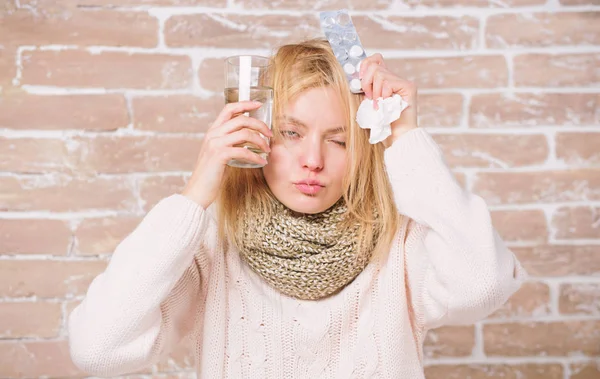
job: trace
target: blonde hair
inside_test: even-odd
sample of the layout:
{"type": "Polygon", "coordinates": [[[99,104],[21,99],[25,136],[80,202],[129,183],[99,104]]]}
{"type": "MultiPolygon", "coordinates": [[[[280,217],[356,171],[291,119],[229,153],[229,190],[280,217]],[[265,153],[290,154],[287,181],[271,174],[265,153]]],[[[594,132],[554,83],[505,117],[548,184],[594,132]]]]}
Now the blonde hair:
{"type": "MultiPolygon", "coordinates": [[[[346,77],[327,40],[314,39],[299,43],[281,46],[271,58],[271,75],[274,92],[273,109],[273,120],[277,120],[288,102],[304,91],[313,88],[328,86],[334,89],[342,101],[347,122],[347,169],[343,183],[343,198],[348,209],[348,222],[359,222],[359,254],[371,254],[372,246],[375,246],[374,256],[388,251],[399,225],[400,218],[394,203],[391,187],[385,170],[382,144],[371,145],[368,141],[369,137],[368,130],[362,129],[356,124],[355,117],[358,107],[364,96],[351,93],[346,77]],[[374,211],[379,216],[374,218],[374,211]]],[[[251,212],[253,216],[268,218],[273,213],[272,204],[274,197],[265,180],[261,169],[252,169],[227,167],[220,196],[217,200],[218,207],[219,233],[222,240],[231,241],[238,246],[243,212],[251,212]]],[[[276,121],[272,126],[275,138],[278,138],[279,129],[276,121]]]]}

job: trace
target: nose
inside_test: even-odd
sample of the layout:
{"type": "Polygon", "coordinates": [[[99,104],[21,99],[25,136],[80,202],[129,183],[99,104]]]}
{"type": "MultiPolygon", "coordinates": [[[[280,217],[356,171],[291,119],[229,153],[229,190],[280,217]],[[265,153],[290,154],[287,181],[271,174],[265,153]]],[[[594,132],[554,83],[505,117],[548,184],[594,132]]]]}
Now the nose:
{"type": "Polygon", "coordinates": [[[320,143],[316,141],[305,141],[308,142],[304,144],[303,150],[301,153],[301,162],[302,166],[312,171],[318,171],[322,170],[324,161],[323,155],[323,151],[322,147],[320,143]]]}

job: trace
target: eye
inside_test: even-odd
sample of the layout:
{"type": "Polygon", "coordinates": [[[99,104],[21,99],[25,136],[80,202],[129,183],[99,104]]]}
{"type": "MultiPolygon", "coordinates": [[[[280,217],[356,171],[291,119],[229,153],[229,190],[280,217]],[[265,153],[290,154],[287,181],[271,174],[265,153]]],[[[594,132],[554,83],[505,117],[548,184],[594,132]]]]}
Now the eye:
{"type": "Polygon", "coordinates": [[[332,140],[332,142],[342,147],[346,147],[346,142],[334,140],[332,140]]]}
{"type": "Polygon", "coordinates": [[[280,132],[284,138],[288,138],[292,139],[300,137],[299,136],[299,134],[297,132],[289,130],[284,130],[280,132]]]}

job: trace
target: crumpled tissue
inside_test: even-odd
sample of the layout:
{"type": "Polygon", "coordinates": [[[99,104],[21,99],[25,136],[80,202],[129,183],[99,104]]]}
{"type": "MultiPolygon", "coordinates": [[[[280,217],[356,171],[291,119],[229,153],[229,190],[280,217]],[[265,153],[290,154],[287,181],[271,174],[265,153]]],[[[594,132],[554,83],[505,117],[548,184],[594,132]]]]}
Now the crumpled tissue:
{"type": "Polygon", "coordinates": [[[398,94],[394,94],[393,96],[385,99],[381,97],[377,99],[378,109],[374,109],[373,104],[373,100],[369,99],[365,99],[360,105],[356,116],[356,120],[359,126],[363,129],[370,129],[370,134],[369,143],[374,144],[383,141],[391,134],[391,123],[399,118],[403,110],[407,108],[409,104],[398,94]]]}

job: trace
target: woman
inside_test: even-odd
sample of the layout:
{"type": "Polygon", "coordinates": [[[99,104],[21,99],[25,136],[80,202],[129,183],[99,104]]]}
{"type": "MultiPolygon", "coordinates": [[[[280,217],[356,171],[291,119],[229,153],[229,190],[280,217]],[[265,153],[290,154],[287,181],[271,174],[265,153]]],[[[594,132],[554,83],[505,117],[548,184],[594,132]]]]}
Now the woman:
{"type": "Polygon", "coordinates": [[[375,99],[400,94],[410,105],[392,125],[393,134],[382,144],[370,145],[368,131],[358,127],[354,119],[363,95],[351,94],[343,72],[326,41],[314,40],[281,47],[273,57],[275,101],[273,133],[264,124],[240,114],[261,106],[250,101],[226,105],[207,133],[194,172],[183,192],[163,199],[150,211],[135,231],[119,244],[106,271],[94,280],[83,302],[69,315],[70,350],[75,364],[94,375],[109,376],[132,372],[153,364],[187,336],[193,339],[198,378],[423,378],[422,345],[426,330],[444,325],[475,322],[500,307],[521,284],[526,274],[494,229],[484,200],[460,188],[444,161],[440,149],[426,131],[417,127],[417,87],[389,72],[380,54],[368,58],[361,64],[361,79],[366,98],[375,99]],[[233,145],[249,140],[271,153],[263,169],[226,169],[226,162],[233,158],[262,162],[259,156],[233,145]],[[272,138],[270,146],[249,128],[272,138]]]}

